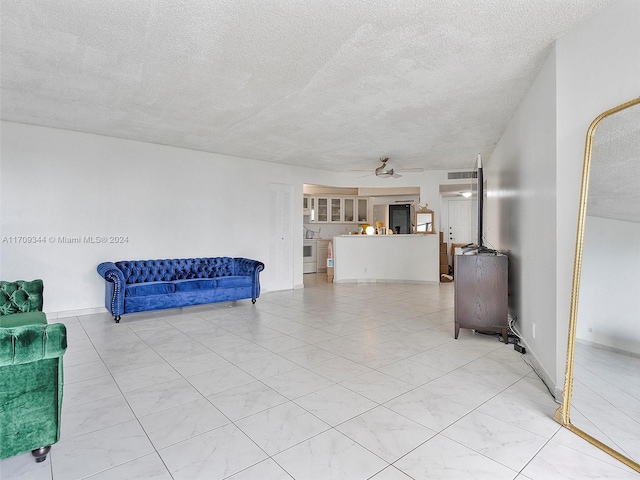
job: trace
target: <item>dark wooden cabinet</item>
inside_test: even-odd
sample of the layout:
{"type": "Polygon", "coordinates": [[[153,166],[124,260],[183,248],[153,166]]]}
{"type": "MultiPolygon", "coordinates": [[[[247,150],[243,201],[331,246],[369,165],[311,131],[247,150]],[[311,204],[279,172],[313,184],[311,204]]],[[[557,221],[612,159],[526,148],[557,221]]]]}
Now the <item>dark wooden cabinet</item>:
{"type": "Polygon", "coordinates": [[[478,255],[456,255],[455,260],[455,270],[454,274],[455,290],[455,338],[458,338],[460,328],[465,328],[502,333],[505,343],[508,343],[508,258],[504,255],[480,254],[478,255]]]}

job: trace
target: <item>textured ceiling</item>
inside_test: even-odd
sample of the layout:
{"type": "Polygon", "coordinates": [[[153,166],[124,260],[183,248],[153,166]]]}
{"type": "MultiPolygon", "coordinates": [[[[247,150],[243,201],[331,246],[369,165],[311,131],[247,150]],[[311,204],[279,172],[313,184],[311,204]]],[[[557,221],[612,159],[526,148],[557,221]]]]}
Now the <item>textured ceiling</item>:
{"type": "Polygon", "coordinates": [[[55,127],[282,163],[339,171],[376,167],[380,156],[390,156],[390,167],[435,169],[470,168],[478,152],[488,157],[556,38],[609,4],[613,0],[385,0],[217,0],[1,0],[1,113],[4,120],[55,127]]]}

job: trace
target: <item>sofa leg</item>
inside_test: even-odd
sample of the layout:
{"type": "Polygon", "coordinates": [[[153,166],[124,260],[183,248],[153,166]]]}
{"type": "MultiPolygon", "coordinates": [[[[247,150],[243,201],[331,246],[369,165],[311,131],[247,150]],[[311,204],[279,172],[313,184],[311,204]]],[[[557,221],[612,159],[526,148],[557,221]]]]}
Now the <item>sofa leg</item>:
{"type": "Polygon", "coordinates": [[[115,316],[114,319],[115,323],[119,323],[121,319],[121,316],[119,315],[117,316],[115,316]]]}
{"type": "Polygon", "coordinates": [[[46,455],[50,452],[51,446],[47,446],[32,450],[32,454],[35,458],[36,463],[40,463],[46,460],[46,455]]]}
{"type": "Polygon", "coordinates": [[[252,299],[252,304],[255,304],[256,303],[256,299],[252,299]]]}

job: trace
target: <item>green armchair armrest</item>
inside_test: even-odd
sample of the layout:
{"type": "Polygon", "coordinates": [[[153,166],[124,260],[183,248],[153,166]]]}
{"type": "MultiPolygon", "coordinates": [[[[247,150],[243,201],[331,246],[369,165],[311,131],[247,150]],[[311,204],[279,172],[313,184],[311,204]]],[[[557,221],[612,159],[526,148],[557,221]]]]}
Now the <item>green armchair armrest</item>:
{"type": "Polygon", "coordinates": [[[59,441],[63,385],[63,368],[62,359],[67,347],[66,325],[59,323],[53,324],[38,323],[4,328],[0,328],[0,460],[31,450],[37,461],[44,461],[51,445],[59,441]]]}
{"type": "Polygon", "coordinates": [[[33,324],[7,328],[0,328],[0,367],[30,363],[46,359],[58,358],[63,356],[67,347],[66,329],[65,324],[58,323],[54,324],[33,324]]]}

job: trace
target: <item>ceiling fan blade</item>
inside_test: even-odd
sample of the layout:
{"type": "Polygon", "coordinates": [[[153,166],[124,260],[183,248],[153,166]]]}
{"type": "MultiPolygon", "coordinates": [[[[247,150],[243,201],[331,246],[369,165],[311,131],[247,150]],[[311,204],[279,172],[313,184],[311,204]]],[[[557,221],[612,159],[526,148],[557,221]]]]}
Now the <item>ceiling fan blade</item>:
{"type": "Polygon", "coordinates": [[[356,177],[359,178],[363,178],[374,175],[373,173],[368,173],[368,174],[356,177]]]}
{"type": "Polygon", "coordinates": [[[424,172],[424,169],[422,168],[399,168],[401,169],[396,169],[397,171],[406,172],[424,172]]]}
{"type": "Polygon", "coordinates": [[[403,176],[395,172],[394,173],[392,176],[394,178],[400,178],[403,176]]]}

